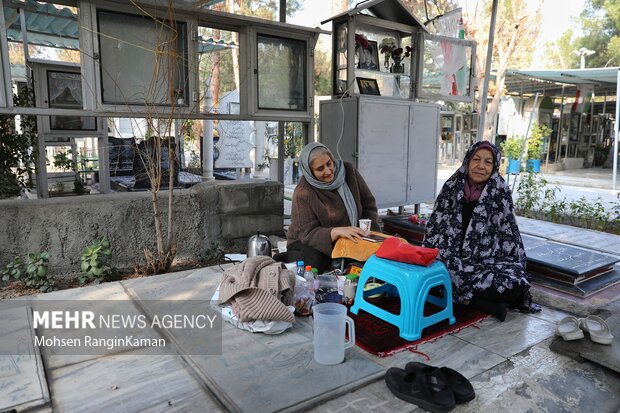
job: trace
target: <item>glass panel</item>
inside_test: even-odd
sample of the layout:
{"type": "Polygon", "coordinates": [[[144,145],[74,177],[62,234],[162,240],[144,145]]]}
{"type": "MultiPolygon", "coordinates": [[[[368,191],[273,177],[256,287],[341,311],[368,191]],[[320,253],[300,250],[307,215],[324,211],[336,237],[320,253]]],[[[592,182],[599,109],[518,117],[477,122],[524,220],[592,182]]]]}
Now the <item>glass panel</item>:
{"type": "MultiPolygon", "coordinates": [[[[50,108],[82,109],[82,91],[81,74],[48,70],[47,74],[48,96],[50,108]]],[[[96,117],[74,116],[50,116],[50,130],[96,130],[96,117]]]]}
{"type": "Polygon", "coordinates": [[[187,68],[185,64],[187,60],[186,41],[186,24],[177,22],[173,27],[164,21],[146,17],[98,10],[99,41],[102,90],[102,103],[119,104],[144,104],[170,105],[173,99],[176,104],[188,102],[187,68]]]}
{"type": "Polygon", "coordinates": [[[345,92],[347,88],[347,27],[346,23],[342,23],[336,27],[337,38],[336,36],[337,41],[335,49],[336,75],[336,80],[334,83],[334,95],[339,95],[345,92]]]}
{"type": "Polygon", "coordinates": [[[199,25],[198,31],[199,35],[199,82],[201,90],[200,95],[203,106],[202,111],[206,113],[239,113],[238,108],[234,108],[234,104],[239,104],[239,69],[233,64],[239,60],[239,32],[223,30],[199,25]],[[210,88],[211,100],[206,99],[207,94],[206,87],[210,88]],[[224,108],[221,102],[227,102],[224,108]],[[233,111],[228,103],[233,104],[233,111]]]}
{"type": "Polygon", "coordinates": [[[472,46],[465,44],[467,42],[438,36],[428,36],[424,38],[422,84],[420,95],[442,96],[448,101],[452,96],[458,100],[467,101],[471,100],[470,93],[470,78],[472,66],[472,46]]]}
{"type": "MultiPolygon", "coordinates": [[[[406,75],[399,75],[374,71],[363,71],[357,70],[358,77],[376,79],[381,96],[390,96],[408,99],[410,94],[410,77],[406,75]]],[[[359,95],[359,89],[356,83],[355,88],[355,93],[359,95]]]]}
{"type": "Polygon", "coordinates": [[[259,35],[257,39],[258,59],[257,65],[258,71],[258,109],[280,109],[302,111],[306,111],[306,80],[305,76],[306,58],[306,42],[302,41],[259,35]]]}

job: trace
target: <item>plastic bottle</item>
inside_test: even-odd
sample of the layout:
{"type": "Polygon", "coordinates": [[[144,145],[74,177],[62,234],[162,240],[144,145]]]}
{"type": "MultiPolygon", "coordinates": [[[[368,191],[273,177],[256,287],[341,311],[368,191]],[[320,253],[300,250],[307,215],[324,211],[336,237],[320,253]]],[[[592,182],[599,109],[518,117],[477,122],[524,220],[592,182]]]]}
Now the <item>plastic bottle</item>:
{"type": "Polygon", "coordinates": [[[305,267],[305,272],[303,276],[305,280],[306,280],[308,284],[308,288],[312,291],[314,291],[314,279],[312,271],[312,267],[308,265],[308,266],[305,267]]]}
{"type": "Polygon", "coordinates": [[[304,263],[304,261],[300,261],[302,260],[298,261],[297,262],[296,275],[303,277],[304,277],[305,268],[304,263]]]}
{"type": "Polygon", "coordinates": [[[344,300],[345,304],[352,304],[355,297],[358,284],[359,276],[355,274],[348,274],[346,277],[344,289],[344,300]]]}
{"type": "Polygon", "coordinates": [[[316,268],[312,268],[313,280],[313,284],[312,288],[315,290],[318,290],[319,288],[319,282],[318,269],[316,268]]]}

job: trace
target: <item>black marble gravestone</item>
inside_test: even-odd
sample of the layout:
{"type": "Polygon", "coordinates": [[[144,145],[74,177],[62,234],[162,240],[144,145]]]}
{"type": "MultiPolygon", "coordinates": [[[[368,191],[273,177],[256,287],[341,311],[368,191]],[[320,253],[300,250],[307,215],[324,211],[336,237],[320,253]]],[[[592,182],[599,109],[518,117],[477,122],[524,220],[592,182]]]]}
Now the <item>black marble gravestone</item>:
{"type": "Polygon", "coordinates": [[[109,151],[109,164],[110,176],[114,177],[117,176],[133,176],[134,151],[135,143],[133,138],[122,139],[122,138],[108,137],[109,151]]]}
{"type": "MultiPolygon", "coordinates": [[[[150,139],[138,143],[135,147],[135,152],[133,160],[133,172],[135,179],[135,183],[133,189],[150,189],[151,183],[147,171],[147,167],[153,160],[157,159],[157,154],[154,145],[154,140],[150,139]]],[[[160,188],[168,188],[169,184],[170,170],[170,157],[168,141],[162,138],[161,143],[161,157],[160,161],[161,171],[161,179],[160,188]]],[[[177,186],[179,181],[179,164],[175,159],[174,176],[173,186],[177,186]]],[[[175,145],[173,142],[170,146],[174,157],[175,145]]]]}
{"type": "Polygon", "coordinates": [[[528,270],[532,270],[556,279],[573,284],[604,273],[610,272],[613,268],[614,264],[620,260],[611,256],[592,251],[579,248],[564,244],[549,241],[532,243],[529,237],[523,236],[525,250],[528,260],[528,270]]]}

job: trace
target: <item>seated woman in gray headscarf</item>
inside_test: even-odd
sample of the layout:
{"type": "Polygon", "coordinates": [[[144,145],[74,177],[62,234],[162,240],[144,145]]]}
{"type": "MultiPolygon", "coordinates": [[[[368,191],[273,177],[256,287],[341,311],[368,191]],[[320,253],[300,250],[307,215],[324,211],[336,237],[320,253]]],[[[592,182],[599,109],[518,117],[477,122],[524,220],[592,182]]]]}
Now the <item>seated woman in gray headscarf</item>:
{"type": "Polygon", "coordinates": [[[517,223],[510,189],[499,173],[500,153],[497,146],[482,140],[472,145],[465,156],[462,166],[447,180],[435,202],[433,213],[427,225],[424,246],[440,249],[438,258],[445,263],[452,279],[454,300],[460,303],[466,303],[504,321],[509,306],[525,312],[539,312],[540,308],[531,302],[530,287],[530,276],[526,271],[526,257],[517,223]]]}
{"type": "Polygon", "coordinates": [[[379,230],[377,209],[375,199],[363,178],[351,163],[335,159],[327,147],[320,143],[310,143],[302,149],[300,157],[300,168],[303,174],[293,194],[291,220],[287,235],[287,261],[303,260],[305,264],[318,268],[320,273],[329,265],[334,242],[341,238],[347,238],[356,242],[365,234],[357,225],[359,219],[371,219],[371,230],[379,230]]]}

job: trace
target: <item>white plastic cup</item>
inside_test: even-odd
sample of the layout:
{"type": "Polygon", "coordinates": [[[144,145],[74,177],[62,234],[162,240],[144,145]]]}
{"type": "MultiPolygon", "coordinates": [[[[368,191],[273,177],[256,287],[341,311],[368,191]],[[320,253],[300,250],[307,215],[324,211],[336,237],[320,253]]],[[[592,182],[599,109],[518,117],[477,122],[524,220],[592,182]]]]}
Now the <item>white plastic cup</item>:
{"type": "Polygon", "coordinates": [[[369,219],[360,219],[359,222],[359,228],[363,230],[366,233],[364,234],[369,234],[370,232],[371,224],[371,220],[369,219]]]}
{"type": "Polygon", "coordinates": [[[287,241],[285,240],[283,241],[278,241],[277,244],[277,248],[279,253],[287,252],[287,241]]]}
{"type": "Polygon", "coordinates": [[[355,327],[352,319],[346,315],[348,311],[344,305],[335,303],[321,303],[313,306],[313,316],[314,330],[313,334],[314,358],[317,363],[327,365],[335,365],[343,362],[345,350],[351,347],[355,344],[355,327]],[[345,333],[348,325],[348,340],[345,340],[345,333]]]}

